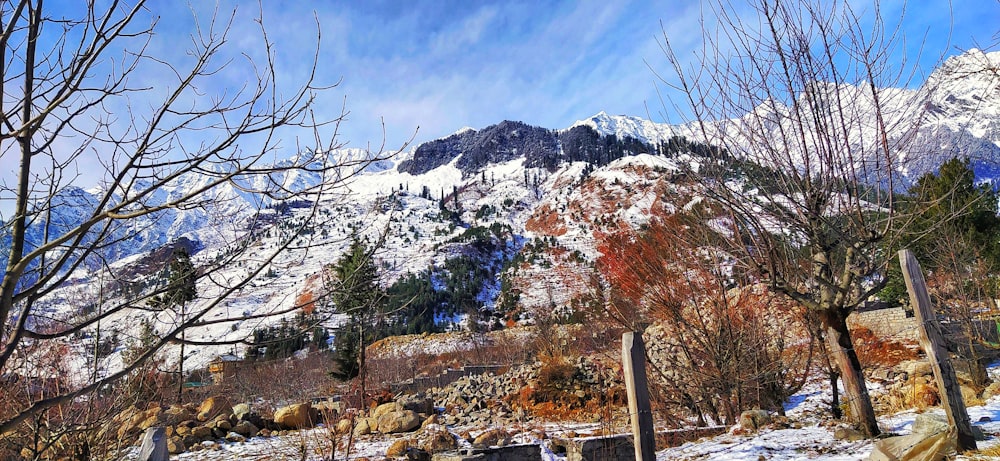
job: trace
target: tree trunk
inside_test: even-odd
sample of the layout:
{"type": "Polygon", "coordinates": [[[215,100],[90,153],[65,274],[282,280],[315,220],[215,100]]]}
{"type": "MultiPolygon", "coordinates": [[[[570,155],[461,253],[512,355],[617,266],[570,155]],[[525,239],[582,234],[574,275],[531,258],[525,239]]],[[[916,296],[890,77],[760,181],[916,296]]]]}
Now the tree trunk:
{"type": "Polygon", "coordinates": [[[867,389],[859,360],[851,339],[846,323],[846,316],[837,310],[829,309],[820,313],[831,354],[840,372],[841,378],[844,385],[845,397],[849,405],[852,420],[867,437],[874,437],[880,434],[875,415],[867,389]]]}
{"type": "Polygon", "coordinates": [[[840,419],[842,416],[839,400],[839,391],[838,384],[839,374],[831,367],[828,372],[829,381],[832,389],[831,406],[831,414],[836,419],[840,419]]]}

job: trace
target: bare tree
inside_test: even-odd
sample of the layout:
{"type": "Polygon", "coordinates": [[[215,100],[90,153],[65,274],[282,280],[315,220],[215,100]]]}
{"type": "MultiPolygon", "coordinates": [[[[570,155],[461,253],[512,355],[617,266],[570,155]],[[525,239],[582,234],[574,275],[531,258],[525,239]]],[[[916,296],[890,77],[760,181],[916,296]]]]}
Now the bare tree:
{"type": "Polygon", "coordinates": [[[730,214],[732,251],[744,255],[748,267],[768,281],[770,288],[801,303],[819,318],[827,344],[843,380],[850,415],[868,436],[880,433],[845,319],[851,311],[882,288],[892,253],[883,250],[894,246],[909,217],[897,211],[896,192],[903,189],[902,163],[914,155],[914,135],[922,120],[922,101],[927,91],[904,91],[915,70],[893,56],[902,45],[898,29],[884,22],[876,1],[861,15],[847,2],[763,0],[753,2],[755,17],[737,16],[731,3],[719,0],[709,6],[718,19],[717,28],[703,30],[704,44],[694,66],[688,68],[664,34],[663,48],[672,65],[672,75],[663,81],[681,93],[693,119],[687,134],[717,146],[719,157],[729,157],[728,169],[706,164],[700,170],[712,196],[727,207],[730,214]]]}
{"type": "Polygon", "coordinates": [[[133,244],[135,236],[166,213],[203,208],[221,221],[233,220],[227,250],[212,259],[198,260],[199,299],[187,305],[183,319],[160,333],[124,366],[82,381],[66,379],[39,396],[5,404],[0,415],[0,440],[40,415],[97,393],[135,370],[169,344],[201,344],[191,332],[208,326],[286,314],[299,306],[247,316],[206,316],[268,269],[278,255],[311,244],[310,226],[322,225],[318,200],[341,186],[365,166],[385,158],[381,149],[356,158],[338,157],[336,132],[343,115],[324,121],[313,110],[318,92],[333,88],[316,84],[319,35],[312,59],[297,82],[280,81],[273,47],[260,16],[254,24],[261,48],[252,52],[232,52],[228,45],[236,14],[199,18],[187,44],[187,54],[176,60],[151,53],[156,20],[143,0],[96,2],[56,11],[40,0],[7,0],[0,3],[0,73],[4,87],[0,103],[0,164],[17,165],[15,185],[0,184],[0,202],[14,202],[12,217],[4,223],[2,238],[6,267],[0,287],[0,377],[31,375],[32,351],[45,344],[64,345],[109,319],[148,315],[147,299],[170,294],[170,283],[144,290],[129,283],[146,274],[112,264],[108,254],[117,247],[133,244]],[[100,308],[59,315],[47,309],[74,273],[83,270],[102,271],[102,280],[110,281],[100,308]],[[294,201],[306,218],[277,236],[277,243],[265,248],[251,246],[257,231],[267,224],[262,207],[294,201]],[[95,201],[75,204],[76,222],[58,221],[66,206],[66,190],[84,180],[101,181],[95,201]],[[243,87],[214,90],[220,74],[237,68],[248,78],[243,87]],[[229,209],[234,193],[257,203],[237,214],[229,209]],[[293,136],[304,138],[304,146],[279,143],[293,136]],[[274,162],[283,150],[296,154],[286,161],[274,162]],[[304,183],[293,181],[305,175],[317,179],[304,183]],[[63,17],[69,11],[81,12],[78,18],[63,17]]]}

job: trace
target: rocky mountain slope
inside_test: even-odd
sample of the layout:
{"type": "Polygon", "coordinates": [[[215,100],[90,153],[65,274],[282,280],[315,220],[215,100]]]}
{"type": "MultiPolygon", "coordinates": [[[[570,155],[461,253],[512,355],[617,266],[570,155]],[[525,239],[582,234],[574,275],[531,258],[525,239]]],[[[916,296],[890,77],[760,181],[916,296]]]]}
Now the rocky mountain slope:
{"type": "MultiPolygon", "coordinates": [[[[217,259],[228,249],[220,245],[221,235],[244,235],[251,252],[271,248],[297,224],[307,227],[296,247],[286,252],[256,279],[213,308],[207,318],[237,315],[249,320],[198,327],[188,335],[202,341],[231,341],[248,337],[254,330],[277,320],[253,319],[257,315],[289,308],[304,294],[321,289],[323,268],[339,259],[351,235],[386,236],[375,255],[385,286],[409,274],[429,273],[440,290],[456,258],[471,258],[481,269],[473,299],[478,321],[490,325],[573,315],[575,308],[593,301],[593,268],[602,236],[622,226],[639,227],[652,216],[673,213],[695,205],[700,198],[682,172],[704,160],[705,146],[677,137],[694,133],[688,127],[660,124],[634,117],[601,113],[557,131],[508,120],[482,129],[466,129],[444,138],[428,142],[352,177],[341,190],[318,198],[320,220],[301,204],[282,204],[244,194],[238,183],[222,189],[202,208],[164,211],[151,220],[124,224],[136,237],[106,250],[115,267],[135,267],[156,250],[182,239],[198,265],[217,259]],[[247,219],[257,219],[253,233],[247,219]]],[[[900,131],[897,136],[917,136],[924,153],[902,173],[914,178],[953,156],[971,157],[981,180],[994,182],[1000,173],[1000,76],[986,71],[983,63],[1000,63],[1000,54],[973,50],[948,60],[920,89],[898,91],[900,101],[921,101],[919,110],[902,105],[891,110],[901,118],[922,113],[917,131],[900,131]],[[930,92],[927,99],[911,97],[923,91],[930,92]]],[[[45,301],[52,316],[74,316],[101,297],[93,283],[101,273],[89,267],[74,274],[71,282],[45,301]]],[[[80,222],[104,191],[74,188],[59,192],[60,205],[49,229],[80,222]]],[[[201,366],[221,353],[232,352],[232,346],[205,346],[188,348],[189,368],[201,366]]],[[[136,315],[154,316],[135,312],[104,326],[126,338],[135,336],[136,315]]],[[[206,178],[186,177],[158,192],[167,197],[196,187],[206,178]]],[[[321,178],[302,175],[273,179],[290,187],[316,184],[321,178]]],[[[213,302],[221,289],[204,283],[193,308],[213,302]]],[[[453,310],[437,319],[443,323],[469,322],[469,310],[453,310]]],[[[113,369],[119,362],[125,339],[101,367],[113,369]]],[[[244,276],[247,269],[238,264],[226,268],[220,276],[244,276]]],[[[342,158],[358,158],[364,151],[348,150],[337,153],[342,158]]],[[[137,268],[129,273],[138,278],[152,275],[137,268]]],[[[36,238],[45,226],[37,222],[31,229],[36,238]]],[[[161,315],[154,322],[170,322],[161,315]]]]}

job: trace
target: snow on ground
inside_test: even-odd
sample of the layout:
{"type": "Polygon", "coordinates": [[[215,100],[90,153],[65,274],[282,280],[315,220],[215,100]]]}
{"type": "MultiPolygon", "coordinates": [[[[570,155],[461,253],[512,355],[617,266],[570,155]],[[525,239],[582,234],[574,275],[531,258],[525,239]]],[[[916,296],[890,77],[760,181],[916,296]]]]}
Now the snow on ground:
{"type": "MultiPolygon", "coordinates": [[[[657,453],[657,460],[699,460],[754,461],[765,459],[771,461],[790,461],[805,460],[828,461],[855,461],[866,460],[872,451],[872,440],[852,441],[835,440],[834,432],[839,426],[830,422],[825,413],[830,394],[828,385],[818,382],[807,385],[786,404],[786,412],[794,427],[787,429],[765,429],[752,436],[727,434],[688,443],[681,446],[663,450],[657,453]]],[[[978,442],[980,449],[1000,444],[995,434],[1000,434],[1000,398],[992,398],[980,406],[968,407],[968,413],[974,426],[979,426],[987,436],[987,440],[978,442]],[[988,417],[990,421],[978,422],[984,417],[988,417]]],[[[892,415],[880,417],[879,421],[882,432],[903,435],[909,435],[918,412],[912,409],[892,415]]],[[[936,408],[928,411],[944,415],[943,409],[936,408]]],[[[871,392],[879,392],[878,386],[870,385],[871,392]]],[[[993,371],[1000,371],[1000,363],[993,365],[993,371]]],[[[968,458],[960,456],[959,460],[968,458]]]]}
{"type": "MultiPolygon", "coordinates": [[[[756,434],[740,435],[728,433],[657,452],[657,460],[768,461],[858,461],[867,459],[872,450],[872,441],[841,441],[834,438],[834,430],[843,426],[829,421],[825,414],[830,390],[820,381],[808,385],[792,398],[785,408],[792,428],[762,430],[756,434]]],[[[256,437],[244,443],[222,443],[208,442],[210,449],[185,453],[170,458],[181,461],[292,459],[319,460],[331,458],[331,439],[328,427],[319,427],[289,435],[268,438],[256,437]]],[[[599,433],[602,429],[599,423],[551,423],[547,424],[527,424],[521,427],[508,427],[515,443],[538,443],[537,430],[541,427],[549,437],[559,437],[571,432],[583,434],[590,432],[599,433]]],[[[978,442],[979,449],[1000,445],[1000,398],[992,398],[983,405],[970,407],[969,414],[973,425],[980,427],[987,436],[987,440],[978,442]]],[[[397,434],[392,436],[364,436],[352,442],[350,459],[363,458],[380,459],[395,439],[412,437],[412,434],[397,434]]],[[[879,418],[883,431],[902,435],[909,434],[917,414],[913,409],[879,418]]],[[[543,444],[540,449],[544,461],[560,461],[565,459],[543,444]]],[[[978,455],[974,458],[959,456],[956,460],[989,459],[978,455]]],[[[341,445],[336,454],[337,458],[343,459],[345,448],[341,445]]],[[[1000,362],[991,367],[991,374],[1000,372],[1000,362]]],[[[469,428],[449,428],[454,434],[469,428]]],[[[136,459],[135,448],[127,459],[136,459]]],[[[460,440],[460,447],[468,447],[468,442],[460,440]]],[[[929,411],[944,414],[941,408],[929,411]]],[[[873,392],[879,392],[877,386],[873,386],[873,392]]]]}

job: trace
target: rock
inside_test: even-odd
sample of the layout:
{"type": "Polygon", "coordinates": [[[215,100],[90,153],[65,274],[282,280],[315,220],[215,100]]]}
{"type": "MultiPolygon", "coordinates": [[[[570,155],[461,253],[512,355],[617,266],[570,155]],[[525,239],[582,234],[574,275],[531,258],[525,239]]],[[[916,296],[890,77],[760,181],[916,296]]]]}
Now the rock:
{"type": "Polygon", "coordinates": [[[746,410],[740,414],[739,423],[740,428],[744,430],[754,432],[771,422],[770,416],[766,410],[746,410]]]}
{"type": "Polygon", "coordinates": [[[384,414],[378,417],[377,428],[378,431],[385,434],[407,432],[411,431],[419,427],[421,421],[418,415],[411,410],[401,410],[384,414]]]}
{"type": "Polygon", "coordinates": [[[240,421],[231,429],[236,433],[248,438],[254,437],[258,434],[259,428],[249,421],[240,421]]]}
{"type": "Polygon", "coordinates": [[[434,408],[433,401],[434,400],[421,393],[401,397],[398,402],[404,410],[410,410],[416,413],[429,415],[434,413],[434,408]]]}
{"type": "Polygon", "coordinates": [[[432,461],[432,457],[430,453],[424,450],[417,448],[411,448],[407,450],[406,457],[407,461],[432,461]]]}
{"type": "Polygon", "coordinates": [[[310,403],[306,403],[296,404],[284,407],[276,411],[274,415],[274,421],[280,427],[286,429],[301,429],[313,427],[313,423],[317,420],[310,403]]]}
{"type": "Polygon", "coordinates": [[[245,403],[240,403],[232,407],[232,411],[237,420],[243,420],[245,415],[251,412],[250,406],[245,403]]]}
{"type": "Polygon", "coordinates": [[[221,449],[221,447],[218,443],[214,441],[209,440],[201,443],[201,448],[204,450],[217,450],[221,449]]]}
{"type": "Polygon", "coordinates": [[[916,416],[912,428],[912,433],[917,434],[934,434],[940,432],[948,432],[949,426],[947,419],[944,415],[940,415],[932,413],[921,413],[916,416]]]}
{"type": "Polygon", "coordinates": [[[137,427],[137,429],[144,431],[158,425],[160,421],[158,415],[153,415],[142,421],[137,427]]]}
{"type": "Polygon", "coordinates": [[[171,426],[175,426],[182,422],[196,419],[196,415],[182,406],[173,405],[163,412],[162,417],[163,424],[171,426]]]}
{"type": "Polygon", "coordinates": [[[978,422],[982,423],[985,422],[990,422],[992,421],[991,417],[987,416],[982,416],[984,417],[979,418],[978,422]]]}
{"type": "Polygon", "coordinates": [[[395,402],[390,402],[378,406],[371,412],[371,417],[377,419],[386,414],[393,412],[399,411],[403,409],[399,403],[395,402]]]}
{"type": "Polygon", "coordinates": [[[408,439],[399,439],[394,442],[390,445],[386,451],[385,456],[390,458],[394,458],[401,457],[405,456],[412,443],[412,441],[408,439]]]}
{"type": "Polygon", "coordinates": [[[845,428],[837,428],[834,432],[834,437],[836,440],[851,441],[859,441],[867,439],[862,433],[852,428],[845,428]]]}
{"type": "Polygon", "coordinates": [[[911,360],[900,363],[899,367],[911,377],[930,376],[933,372],[930,362],[926,360],[911,360]]]}
{"type": "Polygon", "coordinates": [[[192,429],[191,436],[200,441],[210,440],[213,436],[212,429],[208,427],[204,426],[199,426],[192,429]]]}
{"type": "Polygon", "coordinates": [[[202,402],[197,411],[197,419],[202,422],[211,420],[222,414],[232,414],[232,407],[228,399],[222,396],[212,396],[202,402]]]}
{"type": "Polygon", "coordinates": [[[165,429],[160,427],[146,429],[140,448],[138,461],[168,461],[169,457],[168,448],[168,441],[165,429]]]}
{"type": "Polygon", "coordinates": [[[473,440],[472,445],[477,448],[487,448],[495,446],[504,446],[510,444],[510,436],[504,429],[491,429],[482,433],[473,440]]]}
{"type": "Polygon", "coordinates": [[[233,426],[232,425],[228,420],[218,420],[215,424],[215,428],[222,430],[227,431],[227,432],[231,430],[233,426]]]}
{"type": "Polygon", "coordinates": [[[368,418],[359,418],[358,421],[353,430],[353,436],[359,436],[371,434],[372,430],[368,422],[368,418]]]}
{"type": "Polygon", "coordinates": [[[440,418],[437,414],[433,414],[425,419],[421,424],[421,430],[425,430],[428,426],[440,424],[440,418]]]}
{"type": "Polygon", "coordinates": [[[186,447],[183,441],[183,437],[175,436],[168,439],[167,444],[167,449],[170,454],[178,454],[182,453],[186,451],[186,447]]]}
{"type": "Polygon", "coordinates": [[[435,427],[431,426],[419,440],[419,448],[432,454],[456,449],[458,444],[454,436],[439,426],[435,427]]]}
{"type": "Polygon", "coordinates": [[[234,432],[229,432],[225,437],[225,441],[236,443],[241,443],[246,441],[246,437],[238,433],[234,432]]]}
{"type": "Polygon", "coordinates": [[[1000,395],[1000,383],[994,382],[988,385],[983,391],[982,398],[985,400],[995,396],[1000,395]]]}
{"type": "Polygon", "coordinates": [[[346,434],[350,432],[352,428],[352,420],[345,418],[338,421],[335,427],[335,434],[346,434]]]}

